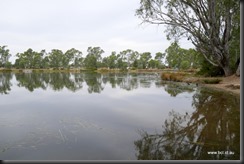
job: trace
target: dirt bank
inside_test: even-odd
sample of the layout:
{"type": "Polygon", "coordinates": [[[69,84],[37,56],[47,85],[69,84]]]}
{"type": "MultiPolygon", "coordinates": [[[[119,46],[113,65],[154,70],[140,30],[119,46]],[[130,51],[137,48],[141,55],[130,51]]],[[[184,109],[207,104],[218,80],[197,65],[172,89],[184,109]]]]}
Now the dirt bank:
{"type": "MultiPolygon", "coordinates": [[[[199,83],[199,85],[210,87],[212,88],[224,90],[230,92],[237,94],[241,95],[240,94],[240,86],[241,88],[240,84],[241,80],[240,82],[240,77],[238,77],[234,75],[227,77],[218,77],[217,80],[218,79],[222,80],[217,84],[206,84],[199,82],[205,79],[209,79],[211,78],[190,77],[183,80],[186,82],[190,82],[199,83]]],[[[215,78],[213,79],[216,79],[216,76],[215,78]]]]}

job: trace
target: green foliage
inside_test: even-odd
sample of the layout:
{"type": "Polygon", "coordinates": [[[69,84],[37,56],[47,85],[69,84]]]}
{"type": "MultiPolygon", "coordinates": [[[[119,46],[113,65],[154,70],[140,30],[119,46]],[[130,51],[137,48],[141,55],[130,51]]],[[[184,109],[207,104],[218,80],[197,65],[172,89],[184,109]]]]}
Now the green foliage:
{"type": "Polygon", "coordinates": [[[108,66],[111,70],[112,69],[116,68],[116,59],[117,61],[116,53],[114,50],[112,53],[108,58],[108,66]]]}
{"type": "Polygon", "coordinates": [[[72,65],[76,67],[80,66],[81,65],[80,61],[81,63],[81,58],[82,52],[78,50],[74,49],[76,48],[72,48],[68,50],[67,50],[64,55],[63,60],[63,67],[68,67],[72,65]]]}
{"type": "Polygon", "coordinates": [[[195,69],[199,67],[200,65],[200,55],[197,51],[193,49],[189,49],[189,50],[181,48],[177,42],[173,42],[165,51],[166,57],[166,62],[170,68],[187,69],[191,68],[195,68],[195,69]]]}
{"type": "Polygon", "coordinates": [[[210,76],[210,77],[215,76],[223,76],[224,74],[224,72],[222,68],[221,67],[217,67],[212,65],[202,57],[201,60],[201,64],[202,62],[200,69],[197,73],[197,75],[202,75],[207,77],[210,76]]]}
{"type": "Polygon", "coordinates": [[[148,67],[150,68],[154,68],[158,67],[159,63],[159,62],[153,59],[151,59],[148,63],[148,67]]]}
{"type": "Polygon", "coordinates": [[[5,68],[10,69],[12,67],[12,63],[8,61],[7,63],[6,61],[5,68]]]}
{"type": "Polygon", "coordinates": [[[190,62],[186,60],[185,60],[181,62],[181,69],[185,70],[190,68],[190,62]]]}
{"type": "Polygon", "coordinates": [[[18,53],[17,55],[18,59],[16,59],[15,63],[15,67],[20,68],[29,68],[27,69],[34,68],[43,68],[42,65],[42,61],[44,53],[44,51],[41,51],[40,53],[33,51],[30,47],[28,50],[22,53],[18,53]]]}
{"type": "Polygon", "coordinates": [[[98,63],[101,62],[102,60],[101,54],[104,53],[104,49],[103,51],[100,47],[88,47],[87,51],[88,53],[85,59],[84,60],[84,66],[89,69],[97,69],[101,64],[98,63]]]}
{"type": "MultiPolygon", "coordinates": [[[[53,49],[48,53],[44,50],[37,52],[30,48],[24,52],[16,55],[17,58],[13,66],[15,68],[28,69],[46,69],[51,68],[55,70],[65,70],[75,68],[94,70],[101,68],[117,69],[121,70],[136,69],[149,69],[151,68],[156,69],[160,69],[165,68],[163,61],[165,57],[166,53],[157,52],[153,59],[150,52],[146,52],[140,53],[136,51],[129,49],[122,51],[117,54],[114,50],[109,56],[105,57],[100,56],[105,52],[99,47],[88,47],[86,57],[82,58],[82,52],[74,48],[72,48],[63,53],[63,51],[58,49],[53,49]]],[[[8,64],[8,68],[12,67],[9,62],[8,64]]]]}
{"type": "Polygon", "coordinates": [[[162,62],[162,61],[164,58],[166,54],[165,53],[157,52],[155,55],[155,60],[158,60],[156,61],[162,62]]]}
{"type": "Polygon", "coordinates": [[[148,65],[149,61],[152,57],[150,52],[145,52],[140,55],[139,63],[139,67],[143,69],[148,68],[148,65]]]}
{"type": "Polygon", "coordinates": [[[43,60],[42,59],[42,64],[43,68],[49,68],[50,64],[50,60],[48,56],[45,56],[43,60]]]}
{"type": "Polygon", "coordinates": [[[51,67],[56,68],[60,68],[64,66],[64,61],[65,61],[64,57],[65,59],[64,55],[62,51],[57,49],[53,49],[49,54],[49,63],[51,67]]]}
{"type": "MultiPolygon", "coordinates": [[[[210,0],[206,1],[200,0],[140,0],[140,7],[136,11],[136,15],[145,23],[161,25],[166,25],[166,29],[165,31],[168,39],[172,39],[176,41],[182,38],[187,38],[205,58],[212,65],[220,67],[224,70],[225,75],[228,76],[233,74],[233,69],[238,68],[235,64],[238,58],[239,51],[235,52],[240,46],[240,2],[236,1],[222,0],[223,1],[210,0]]],[[[172,67],[180,68],[180,62],[168,60],[169,64],[172,67]]],[[[175,56],[183,53],[179,51],[176,51],[175,56]]]]}
{"type": "Polygon", "coordinates": [[[163,59],[164,59],[166,54],[165,53],[157,52],[155,55],[154,61],[155,59],[156,63],[156,67],[160,69],[164,68],[165,66],[163,63],[163,59]]]}
{"type": "Polygon", "coordinates": [[[4,67],[4,68],[8,65],[10,65],[8,63],[9,59],[11,56],[10,52],[9,54],[9,49],[6,49],[7,46],[0,46],[0,67],[4,67]]]}

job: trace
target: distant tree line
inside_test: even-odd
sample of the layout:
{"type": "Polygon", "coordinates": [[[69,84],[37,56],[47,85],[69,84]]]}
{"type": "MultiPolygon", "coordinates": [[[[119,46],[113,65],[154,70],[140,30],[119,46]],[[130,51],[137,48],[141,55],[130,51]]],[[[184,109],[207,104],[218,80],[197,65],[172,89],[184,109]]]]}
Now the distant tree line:
{"type": "MultiPolygon", "coordinates": [[[[197,73],[209,76],[213,76],[224,75],[224,71],[221,67],[217,67],[210,64],[200,53],[200,52],[192,48],[188,49],[181,48],[178,42],[174,41],[164,52],[157,52],[153,58],[151,52],[146,52],[140,53],[136,51],[130,49],[124,50],[118,53],[113,50],[109,56],[101,57],[105,52],[102,48],[98,47],[87,47],[87,55],[83,57],[83,53],[79,50],[72,48],[64,52],[58,49],[52,49],[51,52],[46,52],[46,50],[42,50],[38,53],[30,48],[24,52],[15,54],[17,58],[13,64],[8,60],[11,56],[9,49],[5,48],[8,46],[0,46],[0,68],[34,69],[69,69],[71,68],[95,70],[100,68],[125,70],[130,69],[158,69],[171,68],[177,70],[197,69],[201,70],[197,73]]],[[[238,65],[236,64],[236,60],[239,56],[233,56],[231,61],[232,69],[235,70],[238,65]]]]}
{"type": "Polygon", "coordinates": [[[24,52],[15,54],[17,58],[13,64],[9,60],[11,55],[6,47],[7,46],[0,46],[0,67],[7,68],[34,69],[43,69],[52,68],[57,69],[64,68],[75,68],[96,69],[100,68],[119,69],[142,69],[153,68],[162,69],[168,66],[171,68],[187,69],[190,68],[197,68],[199,64],[197,56],[197,52],[193,49],[188,50],[180,48],[177,43],[173,43],[164,53],[158,52],[155,54],[153,59],[151,52],[146,52],[140,53],[136,51],[129,49],[117,53],[113,51],[110,56],[102,57],[104,50],[99,47],[88,47],[87,54],[84,58],[82,52],[74,48],[72,48],[64,52],[58,49],[52,49],[51,52],[47,52],[44,50],[37,52],[30,48],[24,52]]]}

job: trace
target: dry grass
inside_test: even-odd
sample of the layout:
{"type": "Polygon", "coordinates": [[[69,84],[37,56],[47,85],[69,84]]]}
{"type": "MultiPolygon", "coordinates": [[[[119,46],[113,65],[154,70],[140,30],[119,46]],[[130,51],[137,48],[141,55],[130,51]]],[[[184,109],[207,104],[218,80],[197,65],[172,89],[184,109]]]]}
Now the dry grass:
{"type": "Polygon", "coordinates": [[[169,72],[164,72],[161,74],[161,78],[162,80],[173,81],[180,82],[184,81],[184,79],[187,74],[188,73],[179,72],[175,73],[169,72]]]}
{"type": "Polygon", "coordinates": [[[240,95],[240,87],[241,89],[240,82],[240,77],[238,77],[234,75],[226,77],[209,77],[195,76],[194,74],[190,74],[185,72],[163,72],[161,75],[162,80],[175,81],[179,82],[194,83],[204,86],[209,87],[216,89],[219,89],[234,93],[240,95]]]}

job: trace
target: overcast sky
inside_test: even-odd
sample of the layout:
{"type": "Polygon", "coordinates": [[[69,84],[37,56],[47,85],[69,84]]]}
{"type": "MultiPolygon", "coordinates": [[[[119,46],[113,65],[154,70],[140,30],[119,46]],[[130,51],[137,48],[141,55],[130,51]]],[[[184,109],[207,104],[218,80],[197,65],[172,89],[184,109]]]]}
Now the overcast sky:
{"type": "MultiPolygon", "coordinates": [[[[140,52],[151,52],[153,56],[157,52],[164,52],[166,48],[171,44],[167,41],[163,26],[151,25],[140,25],[141,21],[138,17],[135,16],[135,11],[139,6],[140,0],[0,0],[0,4],[1,8],[0,13],[0,46],[7,45],[12,55],[14,55],[19,52],[23,52],[30,48],[36,51],[40,51],[44,49],[49,52],[53,49],[59,49],[64,52],[71,48],[75,48],[83,52],[83,57],[87,54],[86,50],[90,46],[94,47],[97,46],[101,47],[105,52],[102,56],[108,56],[113,51],[119,52],[127,49],[131,49],[140,52]]],[[[193,46],[190,43],[183,41],[179,45],[184,48],[189,48],[193,46]]]]}

